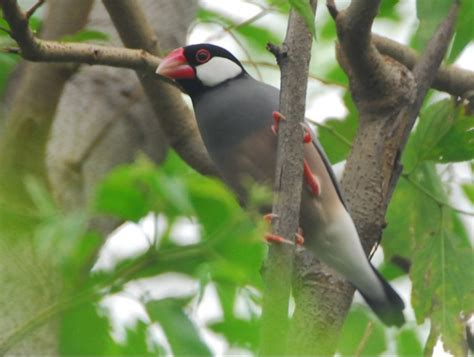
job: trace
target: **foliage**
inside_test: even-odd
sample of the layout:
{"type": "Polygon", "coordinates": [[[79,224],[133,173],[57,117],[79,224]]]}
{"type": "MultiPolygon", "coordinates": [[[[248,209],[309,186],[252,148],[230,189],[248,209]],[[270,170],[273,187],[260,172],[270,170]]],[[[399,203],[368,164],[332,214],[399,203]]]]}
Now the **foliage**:
{"type": "MultiPolygon", "coordinates": [[[[98,188],[92,205],[87,209],[67,213],[55,204],[47,189],[32,178],[26,181],[33,208],[26,210],[0,198],[0,220],[1,238],[8,236],[18,239],[11,229],[18,221],[27,222],[40,257],[52,260],[59,268],[66,286],[60,303],[51,306],[50,314],[60,317],[60,354],[68,355],[211,355],[213,351],[203,333],[211,331],[226,341],[229,346],[256,352],[258,341],[260,294],[260,269],[265,250],[262,238],[265,227],[256,215],[246,213],[240,208],[232,194],[218,181],[200,176],[184,164],[174,153],[170,153],[166,163],[159,167],[144,157],[138,158],[135,163],[118,167],[107,175],[98,188]],[[90,228],[89,221],[106,217],[141,224],[152,214],[161,218],[163,225],[144,251],[119,260],[109,269],[90,269],[106,239],[90,228]],[[152,285],[155,277],[163,277],[171,273],[195,281],[195,288],[186,295],[155,296],[148,291],[131,299],[142,308],[144,316],[125,327],[122,340],[115,336],[112,315],[104,306],[104,301],[111,296],[129,296],[133,283],[144,282],[152,285]],[[202,327],[194,317],[207,288],[213,288],[222,316],[202,327]],[[183,222],[192,222],[197,229],[197,241],[183,244],[176,237],[183,222]],[[154,332],[158,325],[162,336],[157,339],[154,332]]],[[[463,336],[463,318],[474,312],[472,241],[461,217],[466,216],[457,209],[461,195],[474,204],[474,182],[456,183],[442,172],[455,170],[474,158],[474,118],[459,99],[443,98],[425,104],[416,128],[411,135],[403,155],[404,171],[391,200],[387,216],[388,225],[382,240],[384,256],[383,273],[389,279],[410,280],[412,287],[410,304],[417,318],[398,332],[386,328],[364,307],[355,305],[348,316],[338,349],[341,355],[379,355],[391,348],[401,355],[420,355],[441,338],[446,349],[458,356],[463,336]],[[429,341],[420,340],[420,324],[427,320],[431,321],[429,341]],[[452,196],[453,188],[461,192],[452,196]]],[[[349,91],[346,77],[333,55],[323,66],[316,55],[314,68],[319,78],[343,87],[342,94],[347,113],[344,119],[329,118],[318,130],[320,139],[332,163],[347,159],[358,126],[357,112],[349,91]]],[[[224,12],[208,8],[200,8],[196,20],[200,23],[217,23],[247,48],[250,56],[264,56],[266,42],[280,42],[280,34],[262,22],[242,22],[224,12]]],[[[333,21],[322,15],[316,29],[306,1],[260,0],[252,1],[275,15],[287,14],[292,7],[301,14],[318,40],[318,52],[333,52],[336,33],[333,21]]],[[[410,40],[414,48],[421,50],[451,4],[452,0],[417,0],[416,7],[420,23],[410,40]]],[[[452,46],[447,60],[452,63],[472,41],[473,2],[464,0],[452,46]]],[[[6,53],[0,53],[0,95],[4,90],[9,76],[19,59],[6,53]]],[[[399,0],[383,0],[380,16],[392,23],[403,21],[399,0]]],[[[61,40],[78,42],[108,40],[102,33],[86,30],[61,40]]],[[[0,33],[2,48],[14,45],[4,31],[0,33]]],[[[42,323],[48,316],[33,316],[33,322],[42,323]]],[[[39,27],[39,20],[33,19],[33,26],[39,27]]],[[[266,195],[256,191],[256,199],[266,195]]],[[[466,170],[474,171],[472,163],[466,170]]],[[[0,27],[8,28],[2,20],[0,27]]]]}

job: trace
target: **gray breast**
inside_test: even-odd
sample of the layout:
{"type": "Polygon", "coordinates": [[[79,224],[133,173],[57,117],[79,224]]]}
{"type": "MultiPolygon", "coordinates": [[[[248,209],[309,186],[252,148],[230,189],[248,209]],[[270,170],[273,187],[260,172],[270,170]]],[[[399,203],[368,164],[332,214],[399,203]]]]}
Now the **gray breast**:
{"type": "Polygon", "coordinates": [[[205,144],[212,158],[218,166],[228,155],[229,151],[251,134],[266,126],[270,127],[272,123],[272,111],[278,110],[279,91],[275,88],[255,80],[247,75],[243,77],[231,80],[221,85],[209,90],[194,101],[194,107],[199,128],[205,144]]]}

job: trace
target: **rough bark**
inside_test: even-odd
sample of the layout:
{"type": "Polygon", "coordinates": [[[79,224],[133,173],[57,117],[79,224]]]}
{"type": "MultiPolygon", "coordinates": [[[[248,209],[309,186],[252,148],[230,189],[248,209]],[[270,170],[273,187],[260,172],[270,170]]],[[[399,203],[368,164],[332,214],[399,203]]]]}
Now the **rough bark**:
{"type": "MultiPolygon", "coordinates": [[[[377,13],[379,0],[353,1],[346,10],[338,12],[333,1],[328,1],[328,7],[336,22],[339,41],[337,52],[338,60],[350,79],[351,92],[359,112],[359,127],[353,147],[345,168],[342,186],[352,216],[367,254],[380,238],[385,224],[385,213],[395,185],[401,171],[399,159],[407,137],[414,123],[427,89],[432,84],[452,33],[457,7],[454,7],[442,26],[437,31],[422,57],[412,71],[390,58],[381,55],[371,40],[371,28],[373,19],[377,13]]],[[[335,349],[338,336],[351,303],[354,288],[325,268],[321,269],[316,262],[312,262],[310,256],[303,253],[302,259],[305,263],[300,265],[295,283],[301,286],[294,318],[297,325],[306,332],[312,330],[319,341],[317,345],[295,334],[295,344],[302,344],[302,354],[333,354],[335,349]],[[313,303],[314,309],[307,310],[299,308],[313,303]]]]}
{"type": "MultiPolygon", "coordinates": [[[[281,121],[278,136],[277,165],[275,175],[273,211],[275,215],[273,221],[273,233],[292,242],[299,226],[299,215],[302,189],[303,163],[303,145],[301,124],[304,120],[308,72],[313,38],[303,19],[296,11],[292,11],[289,18],[286,38],[282,46],[278,47],[271,45],[270,49],[275,55],[281,69],[280,111],[287,119],[281,121]]],[[[270,246],[268,255],[264,267],[264,286],[260,342],[260,355],[286,354],[293,351],[287,349],[288,315],[293,266],[294,249],[295,245],[275,244],[270,246]]],[[[311,7],[314,14],[317,4],[317,0],[311,0],[311,7]]]]}

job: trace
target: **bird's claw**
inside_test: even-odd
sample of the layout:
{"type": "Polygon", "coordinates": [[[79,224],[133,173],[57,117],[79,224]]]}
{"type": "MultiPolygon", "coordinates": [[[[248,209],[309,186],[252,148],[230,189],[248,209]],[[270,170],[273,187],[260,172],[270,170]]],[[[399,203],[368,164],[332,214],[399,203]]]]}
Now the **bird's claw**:
{"type": "MultiPolygon", "coordinates": [[[[286,118],[284,115],[277,111],[273,111],[272,114],[272,118],[273,116],[274,123],[271,127],[272,132],[276,135],[278,134],[279,126],[281,120],[286,120],[286,118]]],[[[304,132],[303,143],[308,143],[312,142],[312,137],[310,129],[302,123],[301,124],[303,128],[304,132]]]]}
{"type": "Polygon", "coordinates": [[[274,123],[271,127],[272,131],[275,135],[277,135],[279,127],[280,121],[282,120],[286,120],[285,116],[279,112],[277,111],[273,111],[272,114],[272,118],[273,116],[274,123]]]}
{"type": "Polygon", "coordinates": [[[303,124],[301,124],[303,128],[304,132],[303,142],[306,144],[312,142],[312,136],[311,132],[309,128],[303,124]]]}
{"type": "MultiPolygon", "coordinates": [[[[321,192],[320,184],[317,178],[313,173],[306,160],[304,160],[304,176],[307,183],[309,187],[311,192],[314,196],[318,196],[321,192]]],[[[277,111],[273,111],[272,115],[274,123],[271,127],[272,132],[276,135],[278,134],[279,125],[281,120],[286,120],[284,115],[277,111]]],[[[311,130],[307,126],[302,123],[302,127],[304,131],[303,142],[306,144],[312,142],[312,137],[311,130]]],[[[264,216],[265,219],[271,221],[271,214],[264,216]]]]}
{"type": "MultiPolygon", "coordinates": [[[[295,234],[295,240],[294,242],[286,239],[278,235],[276,235],[272,233],[266,233],[265,236],[265,240],[269,243],[276,243],[292,245],[302,246],[304,243],[304,238],[302,228],[301,230],[301,226],[295,234]]],[[[264,220],[268,222],[269,223],[271,223],[273,219],[278,218],[278,214],[270,213],[263,216],[264,220]]]]}
{"type": "Polygon", "coordinates": [[[306,160],[304,160],[304,177],[310,189],[311,193],[315,196],[319,196],[321,192],[321,186],[318,179],[317,178],[312,172],[311,168],[306,160]]]}

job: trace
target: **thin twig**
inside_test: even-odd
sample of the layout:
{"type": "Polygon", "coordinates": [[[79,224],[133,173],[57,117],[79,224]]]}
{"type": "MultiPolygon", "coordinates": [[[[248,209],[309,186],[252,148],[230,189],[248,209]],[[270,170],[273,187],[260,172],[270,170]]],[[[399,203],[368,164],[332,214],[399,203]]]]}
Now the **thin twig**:
{"type": "MultiPolygon", "coordinates": [[[[309,79],[317,81],[327,85],[336,86],[347,90],[347,86],[341,83],[328,80],[311,73],[309,73],[308,76],[309,79]]],[[[256,61],[252,62],[248,61],[240,61],[244,64],[250,64],[260,66],[268,67],[276,70],[280,70],[277,64],[271,62],[263,61],[256,61]]]]}
{"type": "Polygon", "coordinates": [[[37,10],[39,8],[44,4],[46,0],[38,0],[36,4],[35,4],[25,13],[26,19],[30,19],[34,14],[37,10]]]}
{"type": "Polygon", "coordinates": [[[249,25],[263,17],[273,10],[272,8],[265,8],[253,16],[239,23],[235,23],[227,26],[225,27],[220,31],[207,37],[203,42],[209,42],[217,40],[221,38],[224,34],[229,33],[233,30],[235,30],[241,27],[249,25]]]}
{"type": "Polygon", "coordinates": [[[372,333],[374,328],[374,324],[373,321],[369,321],[364,332],[364,334],[358,346],[354,356],[357,357],[361,356],[365,348],[372,333]]]}
{"type": "Polygon", "coordinates": [[[307,118],[307,122],[308,121],[316,126],[328,131],[334,136],[347,146],[351,148],[352,147],[352,143],[345,137],[336,130],[334,128],[322,123],[320,123],[313,119],[309,118],[307,118]]]}
{"type": "Polygon", "coordinates": [[[263,80],[263,77],[261,72],[258,66],[253,60],[250,53],[238,38],[232,31],[229,31],[229,34],[238,45],[244,52],[247,58],[247,62],[251,64],[254,68],[257,74],[257,76],[259,80],[263,80]]]}

